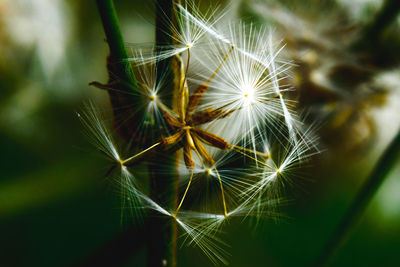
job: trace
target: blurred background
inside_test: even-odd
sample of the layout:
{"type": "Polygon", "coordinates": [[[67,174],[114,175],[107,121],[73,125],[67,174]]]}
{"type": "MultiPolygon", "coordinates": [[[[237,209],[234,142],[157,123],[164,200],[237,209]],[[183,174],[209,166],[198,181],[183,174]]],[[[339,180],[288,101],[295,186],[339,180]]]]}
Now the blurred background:
{"type": "MultiPolygon", "coordinates": [[[[141,266],[145,264],[146,250],[142,236],[132,241],[131,246],[120,247],[118,241],[131,227],[129,222],[121,222],[121,211],[118,191],[106,178],[107,167],[104,160],[91,146],[76,115],[88,99],[109,109],[107,92],[88,86],[91,81],[107,82],[105,61],[108,51],[98,13],[94,1],[50,0],[1,0],[0,5],[0,159],[0,266],[72,266],[83,265],[99,255],[110,252],[115,259],[115,266],[141,266]]],[[[322,153],[309,162],[285,193],[290,203],[280,209],[283,215],[279,221],[265,219],[258,223],[234,221],[225,226],[223,238],[229,246],[230,266],[309,266],[316,258],[384,149],[398,131],[400,123],[400,18],[397,8],[384,8],[392,1],[374,0],[268,1],[236,1],[220,1],[220,6],[230,5],[229,19],[240,18],[257,26],[271,26],[286,45],[284,56],[295,63],[289,81],[298,92],[295,96],[299,101],[299,109],[306,111],[309,123],[317,121],[322,153]]],[[[400,163],[393,170],[371,202],[362,218],[332,262],[332,266],[400,266],[400,163]]],[[[115,1],[125,41],[133,43],[151,43],[154,39],[153,7],[150,1],[120,0],[115,1]]],[[[178,266],[210,266],[211,262],[196,248],[183,245],[178,251],[178,266]]],[[[201,6],[207,7],[211,1],[201,0],[201,6]]]]}

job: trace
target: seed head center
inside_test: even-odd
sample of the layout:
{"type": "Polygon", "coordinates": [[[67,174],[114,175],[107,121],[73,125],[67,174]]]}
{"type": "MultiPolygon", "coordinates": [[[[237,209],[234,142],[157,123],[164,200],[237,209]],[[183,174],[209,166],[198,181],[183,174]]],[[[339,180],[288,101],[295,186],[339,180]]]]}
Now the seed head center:
{"type": "Polygon", "coordinates": [[[243,88],[242,95],[242,101],[243,101],[245,106],[249,105],[253,103],[254,103],[255,99],[255,89],[250,86],[246,86],[243,88]]]}

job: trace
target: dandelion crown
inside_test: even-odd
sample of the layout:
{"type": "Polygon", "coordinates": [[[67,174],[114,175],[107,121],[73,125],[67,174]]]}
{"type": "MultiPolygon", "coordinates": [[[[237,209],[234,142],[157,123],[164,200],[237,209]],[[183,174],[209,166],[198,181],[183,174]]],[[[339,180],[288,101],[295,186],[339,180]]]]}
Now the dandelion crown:
{"type": "MultiPolygon", "coordinates": [[[[232,217],[263,216],[273,214],[273,207],[280,202],[279,189],[288,182],[295,167],[311,155],[314,140],[293,112],[295,103],[284,96],[291,89],[284,84],[291,64],[277,57],[281,51],[269,30],[256,28],[242,23],[222,27],[218,26],[224,16],[211,12],[203,16],[192,4],[176,4],[177,22],[172,25],[173,45],[144,49],[131,46],[132,57],[125,59],[133,65],[139,86],[135,93],[141,96],[142,105],[134,107],[141,118],[136,118],[139,124],[131,126],[137,129],[129,138],[130,143],[143,149],[130,156],[122,157],[111,135],[93,105],[89,105],[81,118],[97,147],[114,163],[112,171],[118,173],[124,200],[135,211],[146,209],[174,219],[183,231],[189,243],[197,244],[214,263],[226,262],[225,253],[216,243],[222,243],[215,235],[225,221],[232,217]],[[174,209],[169,208],[151,198],[139,182],[141,173],[133,168],[144,161],[157,161],[160,165],[167,156],[175,153],[177,160],[171,174],[177,176],[180,184],[179,197],[174,209]],[[172,58],[177,69],[176,92],[166,95],[164,86],[169,82],[165,73],[157,73],[157,64],[172,58]]],[[[112,84],[103,85],[94,83],[98,87],[113,90],[112,84]]],[[[152,168],[156,173],[158,164],[152,164],[152,168]]]]}

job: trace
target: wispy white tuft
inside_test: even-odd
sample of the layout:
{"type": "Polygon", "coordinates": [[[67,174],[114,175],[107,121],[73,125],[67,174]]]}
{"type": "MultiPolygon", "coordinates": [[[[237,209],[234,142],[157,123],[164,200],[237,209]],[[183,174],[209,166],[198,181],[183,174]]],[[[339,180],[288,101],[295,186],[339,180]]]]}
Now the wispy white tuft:
{"type": "Polygon", "coordinates": [[[78,117],[81,121],[87,130],[87,134],[94,146],[106,155],[107,157],[115,162],[119,162],[121,159],[114,142],[112,136],[105,125],[101,116],[92,103],[88,102],[85,107],[81,113],[77,113],[78,117]]]}
{"type": "Polygon", "coordinates": [[[265,138],[265,132],[280,131],[282,123],[278,119],[283,116],[289,129],[293,128],[294,119],[291,115],[282,95],[285,91],[279,83],[283,81],[289,68],[289,63],[285,63],[276,68],[275,63],[281,49],[274,49],[272,45],[271,32],[266,29],[257,30],[252,26],[247,27],[241,23],[239,27],[231,26],[229,34],[233,44],[217,43],[213,44],[212,49],[196,58],[203,71],[195,78],[194,82],[200,83],[208,80],[210,76],[215,75],[208,83],[210,88],[204,98],[198,110],[217,109],[224,110],[228,116],[222,120],[216,120],[208,125],[207,129],[233,143],[240,143],[245,146],[250,146],[253,150],[257,150],[258,137],[265,138]]]}

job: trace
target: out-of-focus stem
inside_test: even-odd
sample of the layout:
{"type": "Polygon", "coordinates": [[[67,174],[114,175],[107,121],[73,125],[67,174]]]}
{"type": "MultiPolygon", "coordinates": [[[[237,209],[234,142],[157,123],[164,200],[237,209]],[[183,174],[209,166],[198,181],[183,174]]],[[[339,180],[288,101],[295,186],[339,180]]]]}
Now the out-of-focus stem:
{"type": "Polygon", "coordinates": [[[318,266],[325,266],[334,255],[346,238],[351,230],[358,221],[380,186],[398,161],[400,154],[400,130],[397,135],[389,145],[382,156],[381,156],[372,173],[364,184],[348,210],[347,211],[328,242],[326,246],[320,255],[315,265],[318,266]]]}
{"type": "Polygon", "coordinates": [[[371,47],[371,42],[375,43],[380,40],[381,35],[386,28],[391,24],[392,24],[397,17],[400,11],[400,0],[386,0],[383,4],[381,9],[370,23],[366,27],[359,38],[354,45],[355,48],[364,47],[371,47]]]}
{"type": "MultiPolygon", "coordinates": [[[[147,223],[148,235],[148,245],[147,266],[176,266],[177,228],[176,220],[171,217],[162,217],[155,213],[150,215],[147,223]]],[[[162,166],[157,165],[157,163],[149,164],[150,188],[150,197],[169,210],[176,210],[178,199],[178,179],[177,175],[173,175],[175,163],[177,157],[174,153],[168,160],[171,164],[162,164],[162,166]],[[153,171],[157,168],[157,172],[153,171]]],[[[156,45],[158,49],[163,46],[167,46],[172,44],[172,34],[171,23],[174,23],[174,0],[156,0],[156,45]]],[[[171,98],[163,100],[172,108],[174,108],[172,104],[173,96],[177,86],[175,76],[173,59],[168,59],[157,62],[156,68],[157,82],[162,82],[162,86],[159,93],[171,98]]]]}

